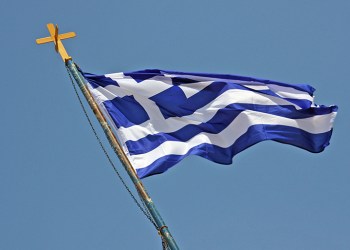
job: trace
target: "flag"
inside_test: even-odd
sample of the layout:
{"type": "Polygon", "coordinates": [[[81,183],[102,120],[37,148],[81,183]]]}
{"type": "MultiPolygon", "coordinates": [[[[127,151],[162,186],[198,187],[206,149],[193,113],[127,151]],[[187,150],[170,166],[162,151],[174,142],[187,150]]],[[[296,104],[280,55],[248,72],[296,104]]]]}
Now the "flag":
{"type": "Polygon", "coordinates": [[[189,155],[197,155],[220,164],[231,164],[234,156],[245,149],[261,141],[270,140],[292,145],[315,153],[323,151],[330,141],[333,123],[337,110],[337,106],[329,106],[315,105],[313,95],[315,88],[305,84],[288,84],[280,82],[232,75],[199,73],[189,73],[159,70],[145,70],[141,71],[97,75],[81,72],[92,95],[112,127],[126,154],[140,178],[164,172],[189,155]]]}

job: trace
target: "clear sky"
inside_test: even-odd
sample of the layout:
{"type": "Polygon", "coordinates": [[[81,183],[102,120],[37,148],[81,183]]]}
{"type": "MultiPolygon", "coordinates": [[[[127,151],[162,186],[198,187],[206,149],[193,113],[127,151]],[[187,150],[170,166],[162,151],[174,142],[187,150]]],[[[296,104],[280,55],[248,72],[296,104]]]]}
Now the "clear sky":
{"type": "MultiPolygon", "coordinates": [[[[84,71],[98,74],[154,68],[194,72],[225,73],[257,77],[292,83],[308,83],[316,88],[316,104],[338,104],[339,110],[330,147],[320,154],[313,154],[294,147],[271,142],[260,143],[236,156],[231,166],[219,165],[194,156],[186,159],[166,173],[145,179],[144,183],[181,249],[300,250],[350,250],[350,174],[349,145],[350,111],[349,107],[350,79],[350,29],[350,2],[346,0],[320,1],[251,0],[219,1],[196,0],[90,1],[19,1],[1,0],[0,5],[1,84],[0,181],[0,249],[8,250],[29,249],[38,250],[161,249],[160,240],[155,230],[140,212],[117,179],[99,147],[78,104],[61,58],[55,52],[52,45],[35,45],[35,39],[49,35],[45,25],[49,22],[58,23],[62,32],[76,31],[78,37],[63,42],[69,53],[84,71]]],[[[119,169],[126,176],[118,160],[113,157],[119,169]]],[[[103,138],[102,131],[95,123],[103,138]]]]}

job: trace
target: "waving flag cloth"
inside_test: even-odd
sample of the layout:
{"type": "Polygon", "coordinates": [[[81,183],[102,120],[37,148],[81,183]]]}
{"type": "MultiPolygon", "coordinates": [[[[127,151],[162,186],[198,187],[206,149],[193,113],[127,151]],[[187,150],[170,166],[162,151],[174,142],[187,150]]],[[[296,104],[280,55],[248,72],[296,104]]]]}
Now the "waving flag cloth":
{"type": "Polygon", "coordinates": [[[145,70],[135,72],[98,75],[81,72],[87,81],[88,86],[95,100],[114,129],[127,155],[140,178],[164,172],[189,155],[198,155],[212,161],[222,164],[231,164],[233,156],[245,149],[259,142],[266,140],[271,140],[296,146],[315,153],[320,152],[328,145],[332,132],[332,126],[337,110],[337,106],[330,107],[315,105],[313,98],[314,88],[308,85],[302,84],[293,85],[279,82],[231,75],[188,73],[158,70],[145,70]]]}

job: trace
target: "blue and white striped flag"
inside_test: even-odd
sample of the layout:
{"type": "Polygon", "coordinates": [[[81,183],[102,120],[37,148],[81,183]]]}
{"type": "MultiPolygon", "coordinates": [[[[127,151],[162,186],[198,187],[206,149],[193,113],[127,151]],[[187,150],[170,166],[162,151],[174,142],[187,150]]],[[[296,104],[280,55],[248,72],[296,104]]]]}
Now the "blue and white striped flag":
{"type": "Polygon", "coordinates": [[[261,141],[270,140],[293,145],[315,153],[320,152],[328,145],[332,132],[332,126],[338,106],[315,106],[313,96],[314,88],[308,85],[300,84],[294,85],[272,81],[231,75],[188,73],[158,70],[146,70],[133,72],[96,75],[82,72],[87,81],[88,86],[95,100],[114,129],[127,155],[140,178],[164,172],[190,154],[198,155],[221,164],[231,164],[233,156],[245,149],[261,141]]]}

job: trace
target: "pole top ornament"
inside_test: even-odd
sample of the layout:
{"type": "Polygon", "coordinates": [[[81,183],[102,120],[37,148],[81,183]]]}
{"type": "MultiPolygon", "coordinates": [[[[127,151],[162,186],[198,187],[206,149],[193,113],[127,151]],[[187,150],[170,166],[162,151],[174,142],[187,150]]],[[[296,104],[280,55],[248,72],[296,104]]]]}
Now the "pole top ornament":
{"type": "Polygon", "coordinates": [[[72,59],[67,53],[61,41],[62,40],[75,37],[77,33],[73,32],[70,32],[62,34],[58,34],[58,27],[57,23],[56,25],[50,23],[46,25],[48,29],[51,37],[47,37],[36,39],[36,43],[40,45],[41,44],[52,42],[55,44],[55,48],[56,52],[60,54],[62,58],[65,63],[70,60],[72,59]]]}

